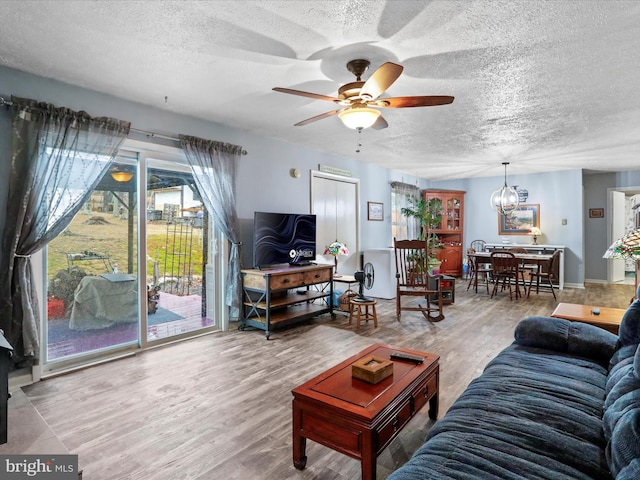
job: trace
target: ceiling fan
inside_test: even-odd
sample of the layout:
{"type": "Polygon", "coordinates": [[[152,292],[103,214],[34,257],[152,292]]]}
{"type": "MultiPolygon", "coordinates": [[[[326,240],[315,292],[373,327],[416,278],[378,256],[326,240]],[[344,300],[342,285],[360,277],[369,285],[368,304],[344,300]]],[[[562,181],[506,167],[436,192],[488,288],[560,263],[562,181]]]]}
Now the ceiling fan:
{"type": "Polygon", "coordinates": [[[346,68],[356,76],[356,81],[344,85],[339,88],[337,97],[330,96],[286,88],[274,87],[274,91],[328,101],[341,105],[342,108],[321,114],[296,123],[295,126],[302,126],[337,114],[342,121],[347,127],[357,129],[367,128],[380,129],[386,128],[388,124],[377,108],[400,108],[434,106],[453,103],[454,97],[450,96],[409,96],[385,98],[379,98],[395,81],[403,71],[403,66],[388,61],[382,65],[371,75],[367,81],[362,81],[361,76],[368,68],[370,64],[369,60],[357,59],[348,62],[346,68]]]}

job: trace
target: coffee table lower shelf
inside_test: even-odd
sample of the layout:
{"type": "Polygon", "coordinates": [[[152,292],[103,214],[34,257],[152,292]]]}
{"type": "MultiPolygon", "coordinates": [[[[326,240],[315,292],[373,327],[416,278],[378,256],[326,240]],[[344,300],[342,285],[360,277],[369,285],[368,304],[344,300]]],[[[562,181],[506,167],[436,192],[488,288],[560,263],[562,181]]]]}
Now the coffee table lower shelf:
{"type": "Polygon", "coordinates": [[[423,352],[402,349],[379,344],[375,344],[293,390],[293,464],[298,469],[304,469],[307,463],[306,450],[306,439],[312,440],[353,458],[360,460],[363,480],[376,479],[376,459],[415,414],[429,402],[429,418],[436,420],[438,412],[439,371],[439,356],[423,352]],[[365,357],[374,356],[389,360],[391,351],[402,351],[425,357],[422,365],[393,359],[393,375],[374,385],[351,376],[351,364],[365,357]]]}

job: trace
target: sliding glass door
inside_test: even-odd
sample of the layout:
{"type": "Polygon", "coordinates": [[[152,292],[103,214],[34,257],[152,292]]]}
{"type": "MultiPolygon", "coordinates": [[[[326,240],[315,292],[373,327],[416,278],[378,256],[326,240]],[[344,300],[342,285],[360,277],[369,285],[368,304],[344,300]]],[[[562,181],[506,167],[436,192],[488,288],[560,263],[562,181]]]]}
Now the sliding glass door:
{"type": "MultiPolygon", "coordinates": [[[[209,262],[208,239],[210,228],[209,216],[197,192],[189,167],[148,158],[147,169],[146,217],[146,240],[147,262],[146,281],[148,293],[146,340],[151,341],[215,326],[213,315],[208,315],[207,310],[211,311],[211,304],[214,300],[211,288],[207,288],[207,266],[209,262]]],[[[209,275],[208,281],[213,283],[213,278],[209,275]]]]}
{"type": "Polygon", "coordinates": [[[48,245],[47,252],[46,321],[45,325],[46,359],[51,361],[139,342],[138,316],[139,308],[137,250],[138,239],[137,204],[137,168],[134,160],[120,157],[101,180],[82,209],[75,217],[66,230],[48,245]]]}
{"type": "Polygon", "coordinates": [[[194,335],[219,328],[223,310],[216,305],[220,293],[217,286],[221,268],[212,249],[220,234],[213,229],[211,218],[198,195],[191,172],[179,150],[174,149],[169,156],[154,152],[121,150],[119,156],[66,230],[49,244],[46,249],[45,286],[46,305],[43,333],[45,372],[83,364],[102,358],[145,348],[149,345],[194,335]]]}

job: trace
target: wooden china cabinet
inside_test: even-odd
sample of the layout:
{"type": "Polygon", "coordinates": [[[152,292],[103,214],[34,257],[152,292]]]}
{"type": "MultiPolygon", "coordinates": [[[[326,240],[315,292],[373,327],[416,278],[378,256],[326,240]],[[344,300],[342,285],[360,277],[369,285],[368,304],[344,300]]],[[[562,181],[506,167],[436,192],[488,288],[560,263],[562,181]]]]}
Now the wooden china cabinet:
{"type": "Polygon", "coordinates": [[[462,275],[463,269],[463,235],[464,213],[464,199],[465,191],[447,190],[424,190],[423,195],[426,200],[440,199],[442,207],[442,221],[429,231],[436,234],[443,248],[439,250],[438,259],[442,262],[440,268],[440,273],[457,277],[462,275]]]}

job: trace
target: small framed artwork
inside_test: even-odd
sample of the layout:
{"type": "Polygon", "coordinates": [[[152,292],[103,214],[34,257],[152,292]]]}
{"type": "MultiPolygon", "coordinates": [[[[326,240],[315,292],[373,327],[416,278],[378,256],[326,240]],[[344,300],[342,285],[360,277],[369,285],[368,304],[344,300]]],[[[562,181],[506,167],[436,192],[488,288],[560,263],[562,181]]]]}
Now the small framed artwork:
{"type": "Polygon", "coordinates": [[[589,210],[589,218],[604,218],[604,208],[592,208],[590,209],[589,210]]]}
{"type": "Polygon", "coordinates": [[[368,202],[368,220],[373,221],[383,221],[384,217],[383,208],[383,203],[377,202],[368,202]]]}
{"type": "Polygon", "coordinates": [[[540,208],[539,204],[524,204],[520,206],[509,215],[504,215],[498,214],[498,230],[499,235],[524,235],[528,234],[529,230],[534,227],[540,227],[540,208]]]}

